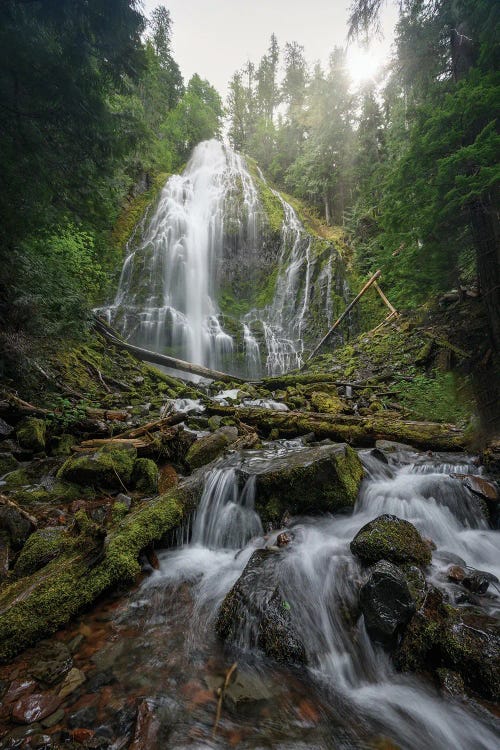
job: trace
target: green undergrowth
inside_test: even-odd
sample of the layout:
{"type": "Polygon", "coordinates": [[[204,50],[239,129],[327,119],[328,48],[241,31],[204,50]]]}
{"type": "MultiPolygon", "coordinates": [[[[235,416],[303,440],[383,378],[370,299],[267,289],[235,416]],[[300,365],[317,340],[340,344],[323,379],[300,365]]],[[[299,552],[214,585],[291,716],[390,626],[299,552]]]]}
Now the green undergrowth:
{"type": "MultiPolygon", "coordinates": [[[[84,514],[78,514],[81,527],[81,534],[73,539],[68,537],[63,544],[64,554],[51,561],[42,569],[3,588],[0,593],[0,661],[6,661],[40,638],[55,631],[112,586],[133,580],[140,570],[138,555],[141,550],[179,524],[183,515],[182,497],[180,490],[171,490],[166,494],[141,505],[132,513],[128,514],[110,534],[103,549],[92,537],[94,531],[92,522],[85,523],[84,514]]],[[[54,551],[55,545],[51,545],[50,552],[54,551]]]]}

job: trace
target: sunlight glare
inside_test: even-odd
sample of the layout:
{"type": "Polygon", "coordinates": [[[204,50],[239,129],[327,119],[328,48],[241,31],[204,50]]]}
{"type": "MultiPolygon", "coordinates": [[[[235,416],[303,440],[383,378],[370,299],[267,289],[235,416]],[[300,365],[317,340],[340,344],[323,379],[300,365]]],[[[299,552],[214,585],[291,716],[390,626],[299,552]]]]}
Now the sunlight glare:
{"type": "Polygon", "coordinates": [[[382,57],[371,49],[352,45],[348,47],[346,55],[346,67],[349,75],[354,86],[358,86],[363,83],[374,78],[382,64],[382,57]]]}

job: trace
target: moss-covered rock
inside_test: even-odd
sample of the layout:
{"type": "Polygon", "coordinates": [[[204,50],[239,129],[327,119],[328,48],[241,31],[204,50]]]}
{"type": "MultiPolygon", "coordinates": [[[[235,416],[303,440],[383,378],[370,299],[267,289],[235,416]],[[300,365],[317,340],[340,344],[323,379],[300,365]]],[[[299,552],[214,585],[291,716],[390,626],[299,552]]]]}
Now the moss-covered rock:
{"type": "Polygon", "coordinates": [[[431,551],[429,545],[424,541],[416,528],[409,522],[392,515],[384,514],[362,527],[350,544],[351,551],[365,563],[373,564],[381,560],[386,560],[396,563],[415,563],[419,565],[428,565],[431,560],[431,551]]]}
{"type": "Polygon", "coordinates": [[[396,654],[396,663],[400,669],[412,671],[431,671],[446,668],[453,670],[460,674],[467,687],[488,700],[498,700],[500,696],[500,629],[497,620],[474,611],[461,611],[444,603],[442,593],[432,587],[409,624],[396,654]]]}
{"type": "Polygon", "coordinates": [[[0,477],[7,473],[15,470],[19,466],[18,462],[15,457],[10,453],[6,452],[4,453],[0,453],[0,477]]]}
{"type": "Polygon", "coordinates": [[[46,422],[37,418],[28,418],[19,425],[16,431],[16,437],[21,447],[36,453],[41,452],[45,450],[46,436],[46,422]]]}
{"type": "Polygon", "coordinates": [[[255,476],[256,501],[255,506],[263,521],[278,524],[286,510],[293,515],[335,512],[344,507],[353,507],[356,499],[363,476],[363,469],[357,453],[345,444],[331,444],[311,447],[284,455],[243,464],[241,471],[241,479],[244,483],[250,476],[255,476]]]}
{"type": "Polygon", "coordinates": [[[137,458],[134,464],[132,475],[132,483],[136,490],[139,490],[148,495],[153,495],[158,492],[159,472],[156,463],[150,459],[144,458],[137,458]]]}
{"type": "Polygon", "coordinates": [[[135,461],[137,457],[136,448],[131,444],[122,443],[119,448],[112,446],[104,446],[97,451],[91,453],[77,454],[70,456],[59,470],[58,477],[64,480],[81,485],[89,485],[93,487],[101,487],[119,489],[126,487],[130,484],[135,461]]]}
{"type": "Polygon", "coordinates": [[[70,434],[64,434],[54,439],[54,444],[50,453],[54,456],[59,457],[67,456],[71,455],[71,447],[77,443],[76,438],[70,434]]]}
{"type": "Polygon", "coordinates": [[[0,531],[6,532],[14,549],[19,549],[24,544],[26,540],[35,528],[34,522],[30,517],[14,504],[0,504],[0,531]]]}
{"type": "Polygon", "coordinates": [[[192,509],[191,495],[195,490],[190,486],[184,491],[179,488],[157,498],[141,504],[125,517],[118,527],[112,530],[106,540],[106,544],[84,525],[79,524],[80,533],[62,556],[55,559],[36,572],[4,587],[0,593],[0,662],[11,658],[17,653],[40,638],[53,632],[104,591],[114,585],[133,580],[140,571],[138,560],[139,552],[155,540],[159,540],[168,531],[180,523],[186,502],[189,513],[192,509]]]}
{"type": "Polygon", "coordinates": [[[214,460],[223,454],[229,444],[229,439],[225,433],[217,431],[212,434],[205,436],[193,443],[189,449],[186,456],[186,462],[191,470],[198,468],[214,460]]]}
{"type": "Polygon", "coordinates": [[[18,577],[29,575],[40,569],[61,553],[64,547],[65,530],[60,527],[47,527],[38,530],[31,534],[24,545],[16,561],[14,568],[14,575],[18,577]]]}
{"type": "Polygon", "coordinates": [[[346,408],[345,403],[334,393],[327,393],[323,391],[315,391],[311,393],[310,400],[312,405],[316,411],[324,413],[337,414],[344,412],[346,408]]]}

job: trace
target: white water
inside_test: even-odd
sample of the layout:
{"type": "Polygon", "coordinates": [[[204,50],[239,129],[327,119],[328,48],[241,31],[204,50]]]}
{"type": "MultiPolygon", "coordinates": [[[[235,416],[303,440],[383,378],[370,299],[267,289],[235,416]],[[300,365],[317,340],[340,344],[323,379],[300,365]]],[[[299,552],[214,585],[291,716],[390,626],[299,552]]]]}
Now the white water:
{"type": "MultiPolygon", "coordinates": [[[[439,572],[447,567],[446,555],[452,553],[464,558],[467,564],[500,575],[500,539],[475,512],[470,493],[446,474],[450,471],[475,471],[469,464],[440,463],[406,454],[406,463],[387,467],[366,455],[368,475],[352,515],[311,519],[293,524],[294,541],[286,550],[276,554],[276,568],[284,598],[289,602],[296,626],[306,647],[310,676],[324,693],[341,701],[353,722],[368,722],[373,729],[392,739],[405,750],[493,750],[498,746],[492,723],[483,715],[474,713],[463,703],[442,698],[435,690],[415,676],[396,673],[386,653],[371,643],[361,617],[353,632],[341,616],[346,607],[352,610],[358,598],[361,575],[360,565],[350,552],[349,543],[362,526],[382,513],[392,513],[413,522],[424,536],[432,538],[438,549],[433,553],[432,575],[439,579],[439,572]]],[[[255,548],[265,546],[260,524],[253,509],[253,487],[238,490],[235,458],[209,475],[195,523],[191,545],[162,555],[161,570],[150,579],[150,586],[191,581],[195,587],[196,616],[187,639],[193,647],[202,633],[212,627],[222,599],[240,575],[255,548]],[[234,547],[247,545],[235,555],[234,547]]],[[[300,450],[300,443],[280,446],[281,451],[300,450]]],[[[490,587],[493,611],[498,603],[495,590],[490,587]]],[[[263,460],[256,452],[255,461],[263,460]]]]}
{"type": "MultiPolygon", "coordinates": [[[[214,139],[197,145],[183,174],[172,176],[165,185],[153,215],[141,223],[131,239],[114,303],[105,310],[109,320],[129,339],[145,347],[217,369],[231,370],[235,365],[235,341],[222,326],[217,294],[227,255],[229,233],[231,243],[258,261],[262,236],[263,211],[256,186],[241,156],[214,139]]],[[[284,217],[277,260],[279,267],[273,301],[266,309],[249,312],[240,323],[246,374],[258,378],[264,366],[270,375],[301,365],[303,359],[305,326],[311,300],[311,282],[313,267],[310,236],[306,233],[294,210],[277,192],[273,191],[283,206],[284,217]],[[264,352],[253,332],[253,323],[264,333],[264,352]]],[[[332,270],[330,258],[328,282],[323,294],[326,320],[331,319],[332,270]]]]}

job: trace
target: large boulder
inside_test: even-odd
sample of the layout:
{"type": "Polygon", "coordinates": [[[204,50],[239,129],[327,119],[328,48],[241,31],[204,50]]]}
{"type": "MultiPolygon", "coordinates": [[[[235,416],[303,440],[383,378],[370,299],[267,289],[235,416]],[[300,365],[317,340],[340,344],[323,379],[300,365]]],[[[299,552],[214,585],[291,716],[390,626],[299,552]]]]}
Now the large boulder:
{"type": "Polygon", "coordinates": [[[278,524],[286,511],[293,515],[306,514],[332,513],[346,507],[353,507],[363,478],[363,468],[357,453],[344,443],[311,446],[297,451],[258,460],[254,457],[248,462],[244,462],[240,472],[242,483],[246,482],[250,477],[255,477],[255,507],[264,522],[278,524]]]}
{"type": "Polygon", "coordinates": [[[104,446],[95,452],[71,455],[65,462],[60,469],[57,476],[63,480],[81,485],[114,489],[121,489],[129,486],[137,456],[137,452],[133,444],[121,443],[120,447],[110,446],[104,446]]]}
{"type": "Polygon", "coordinates": [[[396,655],[396,662],[400,669],[412,671],[450,669],[460,674],[465,684],[468,688],[486,699],[494,701],[500,699],[500,627],[498,621],[484,614],[479,614],[474,610],[459,610],[444,603],[442,593],[435,588],[431,588],[408,625],[396,655]]]}
{"type": "Polygon", "coordinates": [[[404,574],[397,566],[385,560],[381,560],[371,569],[369,578],[360,590],[360,606],[368,631],[381,636],[391,636],[409,621],[416,609],[415,602],[404,574]]]}
{"type": "Polygon", "coordinates": [[[350,544],[351,552],[367,564],[373,564],[381,560],[387,560],[394,563],[414,563],[418,565],[428,565],[431,560],[431,551],[429,545],[425,542],[416,528],[410,522],[389,514],[385,514],[378,517],[361,528],[350,544]]]}
{"type": "Polygon", "coordinates": [[[270,657],[282,663],[304,663],[306,659],[305,649],[293,625],[293,618],[290,606],[282,595],[276,576],[276,563],[280,553],[265,548],[254,552],[237,582],[226,596],[219,611],[216,623],[216,633],[224,640],[249,648],[259,647],[270,657]]]}
{"type": "Polygon", "coordinates": [[[43,420],[35,418],[28,418],[19,425],[16,431],[16,436],[20,446],[35,453],[41,452],[45,450],[46,436],[46,425],[43,420]]]}

